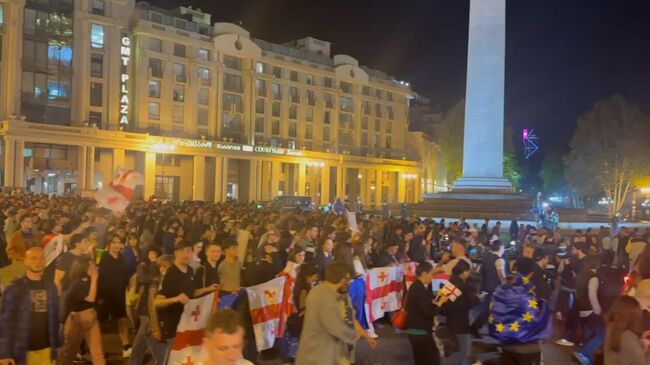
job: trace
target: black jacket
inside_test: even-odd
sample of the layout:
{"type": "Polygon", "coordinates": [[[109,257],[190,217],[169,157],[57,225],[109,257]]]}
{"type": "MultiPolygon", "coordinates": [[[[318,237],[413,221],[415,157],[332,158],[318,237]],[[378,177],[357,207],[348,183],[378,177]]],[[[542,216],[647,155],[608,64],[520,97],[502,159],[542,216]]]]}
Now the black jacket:
{"type": "Polygon", "coordinates": [[[426,286],[419,280],[415,280],[408,290],[405,307],[406,315],[406,319],[405,324],[407,329],[414,329],[423,330],[428,333],[432,333],[433,322],[434,316],[438,314],[439,308],[432,303],[434,297],[430,286],[426,286]]]}
{"type": "Polygon", "coordinates": [[[532,276],[531,277],[530,283],[534,286],[536,295],[537,297],[548,301],[550,297],[552,289],[549,284],[544,270],[543,270],[538,266],[536,266],[532,276]]]}
{"type": "Polygon", "coordinates": [[[427,260],[425,248],[425,242],[423,236],[415,236],[410,243],[408,254],[412,261],[420,263],[427,260]]]}
{"type": "Polygon", "coordinates": [[[452,275],[449,280],[449,282],[458,288],[462,294],[454,301],[449,300],[443,305],[447,318],[447,328],[455,334],[465,334],[469,333],[470,326],[469,323],[469,312],[472,307],[480,301],[473,289],[469,286],[458,276],[452,275]]]}
{"type": "Polygon", "coordinates": [[[399,262],[396,257],[397,256],[391,256],[388,252],[384,251],[382,251],[379,255],[376,262],[376,267],[386,267],[390,266],[394,264],[399,264],[399,262]]]}

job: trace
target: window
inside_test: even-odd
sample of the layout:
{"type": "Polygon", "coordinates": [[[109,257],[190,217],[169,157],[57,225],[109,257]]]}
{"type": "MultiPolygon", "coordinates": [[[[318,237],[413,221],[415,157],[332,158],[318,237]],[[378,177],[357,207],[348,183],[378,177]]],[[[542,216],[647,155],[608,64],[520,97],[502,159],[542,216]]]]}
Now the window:
{"type": "Polygon", "coordinates": [[[175,85],[173,91],[173,100],[177,102],[184,102],[184,86],[182,85],[175,85]]]}
{"type": "Polygon", "coordinates": [[[277,78],[282,78],[282,68],[276,66],[274,67],[273,68],[273,75],[277,78]]]}
{"type": "Polygon", "coordinates": [[[174,43],[174,51],[173,55],[178,57],[182,57],[184,58],[186,54],[186,49],[185,45],[174,43]]]}
{"type": "Polygon", "coordinates": [[[363,117],[362,120],[362,129],[367,130],[368,128],[368,119],[367,117],[363,117]]]}
{"type": "Polygon", "coordinates": [[[379,133],[375,133],[374,141],[374,145],[376,148],[380,147],[380,143],[381,139],[380,140],[380,135],[379,133]]]}
{"type": "Polygon", "coordinates": [[[370,94],[370,90],[369,86],[363,86],[362,89],[362,94],[365,96],[369,96],[370,94]]]}
{"type": "Polygon", "coordinates": [[[159,120],[160,118],[160,104],[151,102],[148,105],[148,113],[149,119],[159,120]]]}
{"type": "Polygon", "coordinates": [[[255,120],[255,133],[264,133],[265,125],[265,119],[262,117],[257,117],[255,120]]]}
{"type": "Polygon", "coordinates": [[[186,80],[185,65],[183,64],[174,63],[174,70],[175,78],[177,82],[186,82],[186,80]]]}
{"type": "Polygon", "coordinates": [[[232,69],[235,70],[242,70],[242,62],[240,58],[238,57],[231,56],[225,55],[223,59],[223,62],[226,68],[232,69]]]}
{"type": "Polygon", "coordinates": [[[325,93],[324,95],[323,93],[323,99],[325,104],[325,108],[333,109],[333,98],[332,94],[325,93]]]}
{"type": "Polygon", "coordinates": [[[209,105],[209,96],[210,94],[209,89],[205,88],[200,88],[198,95],[198,103],[201,105],[209,105]]]}
{"type": "Polygon", "coordinates": [[[238,75],[225,73],[224,75],[223,82],[223,89],[227,91],[233,92],[242,93],[243,91],[242,77],[238,75]]]}
{"type": "Polygon", "coordinates": [[[88,121],[92,124],[96,125],[96,126],[101,128],[102,124],[102,118],[103,120],[102,113],[100,112],[96,112],[90,111],[89,114],[88,121]]]}
{"type": "Polygon", "coordinates": [[[306,80],[305,80],[308,85],[314,85],[314,77],[315,76],[307,74],[309,75],[306,75],[306,80]]]}
{"type": "Polygon", "coordinates": [[[209,110],[206,108],[199,108],[198,111],[197,119],[197,123],[200,125],[205,126],[209,124],[209,110]]]}
{"type": "Polygon", "coordinates": [[[149,67],[150,73],[152,77],[161,78],[163,77],[162,61],[159,59],[154,58],[150,58],[149,61],[149,67]]]}
{"type": "Polygon", "coordinates": [[[209,61],[210,57],[210,50],[208,49],[202,48],[198,48],[197,53],[197,58],[203,60],[209,61]]]}
{"type": "Polygon", "coordinates": [[[354,129],[354,126],[352,114],[344,113],[339,113],[339,127],[343,129],[354,129]]]}
{"type": "Polygon", "coordinates": [[[181,122],[182,124],[184,117],[184,110],[183,106],[174,105],[173,108],[173,121],[176,122],[181,122]]]}
{"type": "Polygon", "coordinates": [[[388,119],[393,120],[394,118],[394,114],[392,106],[388,106],[387,104],[386,108],[388,119]]]}
{"type": "Polygon", "coordinates": [[[160,81],[154,80],[150,80],[149,83],[149,97],[156,98],[160,98],[161,93],[160,89],[161,85],[160,81]]]}
{"type": "Polygon", "coordinates": [[[325,87],[332,88],[333,86],[333,82],[332,78],[326,77],[324,77],[323,80],[323,86],[325,87]]]}
{"type": "Polygon", "coordinates": [[[242,99],[241,95],[224,93],[223,96],[223,110],[225,111],[241,113],[243,110],[242,99]]]}
{"type": "Polygon", "coordinates": [[[23,71],[22,78],[22,89],[23,93],[27,93],[36,98],[41,98],[45,97],[46,93],[47,82],[47,78],[46,74],[23,71]]]}
{"type": "Polygon", "coordinates": [[[330,124],[331,122],[331,111],[325,111],[324,114],[323,123],[326,124],[330,124]]]}
{"type": "Polygon", "coordinates": [[[297,82],[298,82],[298,72],[296,71],[290,71],[290,81],[297,82]]]}
{"type": "Polygon", "coordinates": [[[150,15],[150,19],[151,21],[156,23],[163,24],[163,15],[159,13],[153,12],[151,12],[150,15]]]}
{"type": "Polygon", "coordinates": [[[272,86],[272,90],[273,98],[276,100],[282,100],[281,85],[276,83],[273,83],[272,86]]]}
{"type": "Polygon", "coordinates": [[[393,101],[393,93],[391,92],[387,92],[386,97],[387,95],[387,100],[391,102],[393,101]]]}
{"type": "Polygon", "coordinates": [[[297,119],[297,109],[298,111],[297,105],[290,105],[289,110],[289,118],[292,119],[297,119]]]}
{"type": "Polygon", "coordinates": [[[305,91],[305,95],[307,102],[307,104],[310,106],[316,106],[315,93],[313,90],[307,90],[305,91]]]}
{"type": "Polygon", "coordinates": [[[178,28],[185,30],[187,29],[186,21],[184,19],[174,18],[174,25],[177,29],[178,28]]]}
{"type": "Polygon", "coordinates": [[[352,93],[352,86],[350,83],[344,82],[340,82],[340,90],[346,93],[352,93]]]}
{"type": "Polygon", "coordinates": [[[104,27],[101,25],[95,24],[91,24],[91,47],[100,49],[104,47],[104,27]]]}
{"type": "Polygon", "coordinates": [[[265,80],[256,79],[255,81],[257,93],[257,96],[264,97],[266,96],[266,85],[265,80]]]}
{"type": "Polygon", "coordinates": [[[376,89],[375,92],[375,96],[379,99],[381,100],[382,98],[382,91],[380,89],[376,89]]]}
{"type": "Polygon", "coordinates": [[[375,116],[380,118],[381,116],[382,118],[381,104],[375,104],[375,116]]]}
{"type": "Polygon", "coordinates": [[[304,136],[305,139],[310,140],[313,138],[313,129],[311,125],[307,125],[309,126],[305,126],[304,136]]]}
{"type": "Polygon", "coordinates": [[[380,127],[381,123],[379,119],[376,119],[375,122],[375,132],[379,132],[380,131],[380,127]]]}
{"type": "Polygon", "coordinates": [[[211,86],[210,70],[206,68],[200,67],[198,69],[198,77],[200,81],[200,85],[203,86],[211,86]]]}
{"type": "Polygon", "coordinates": [[[370,107],[370,103],[368,101],[364,100],[362,102],[362,111],[364,115],[370,115],[371,111],[370,107]]]}
{"type": "Polygon", "coordinates": [[[339,107],[342,111],[346,111],[350,112],[354,111],[353,101],[352,98],[346,97],[339,97],[339,107]]]}
{"type": "Polygon", "coordinates": [[[256,113],[260,114],[264,114],[265,110],[265,100],[260,98],[259,98],[257,99],[256,100],[255,109],[256,113]]]}
{"type": "Polygon", "coordinates": [[[152,51],[158,52],[162,52],[162,41],[159,39],[153,38],[149,38],[148,43],[148,49],[152,51]]]}
{"type": "Polygon", "coordinates": [[[289,93],[290,101],[293,103],[299,103],[300,101],[298,90],[296,87],[289,87],[289,93]]]}
{"type": "Polygon", "coordinates": [[[368,133],[364,132],[362,135],[362,145],[367,146],[368,144],[368,133]]]}
{"type": "Polygon", "coordinates": [[[322,137],[323,141],[329,141],[330,139],[330,128],[328,127],[324,127],[323,130],[323,135],[322,137]]]}
{"type": "Polygon", "coordinates": [[[386,124],[386,132],[388,133],[392,133],[392,123],[391,121],[387,121],[386,124]]]}
{"type": "Polygon", "coordinates": [[[91,82],[90,87],[90,105],[92,106],[101,107],[102,105],[102,84],[100,83],[95,82],[91,82]]]}
{"type": "Polygon", "coordinates": [[[4,4],[2,3],[0,3],[0,25],[4,24],[4,4]]]}
{"type": "Polygon", "coordinates": [[[92,13],[95,14],[100,15],[104,15],[105,7],[105,5],[104,0],[91,0],[92,2],[92,13]]]}
{"type": "Polygon", "coordinates": [[[266,72],[266,64],[261,62],[256,62],[255,69],[257,74],[262,74],[266,72]]]}
{"type": "Polygon", "coordinates": [[[297,123],[295,122],[290,122],[288,126],[288,137],[292,138],[296,138],[297,136],[297,123]]]}
{"type": "Polygon", "coordinates": [[[273,120],[272,123],[272,132],[271,130],[272,135],[279,135],[280,133],[280,124],[279,120],[273,120]]]}
{"type": "Polygon", "coordinates": [[[387,136],[386,139],[385,148],[392,148],[392,138],[391,136],[387,136]]]}
{"type": "Polygon", "coordinates": [[[91,76],[99,78],[103,77],[103,55],[101,54],[92,53],[91,56],[91,76]]]}
{"type": "Polygon", "coordinates": [[[277,102],[274,102],[272,105],[272,116],[276,117],[280,117],[281,109],[281,103],[277,102]]]}
{"type": "Polygon", "coordinates": [[[306,108],[305,111],[305,120],[308,122],[312,122],[313,120],[314,113],[314,109],[312,108],[306,108]]]}

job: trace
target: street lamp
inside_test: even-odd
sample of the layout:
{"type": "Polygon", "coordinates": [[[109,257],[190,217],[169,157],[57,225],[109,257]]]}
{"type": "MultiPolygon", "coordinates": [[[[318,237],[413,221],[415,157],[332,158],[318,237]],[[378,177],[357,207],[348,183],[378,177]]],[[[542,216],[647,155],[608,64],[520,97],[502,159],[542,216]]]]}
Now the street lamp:
{"type": "Polygon", "coordinates": [[[162,154],[161,182],[161,198],[165,199],[165,171],[166,157],[167,153],[175,150],[176,146],[172,144],[162,143],[156,143],[151,146],[152,150],[158,153],[162,154]]]}

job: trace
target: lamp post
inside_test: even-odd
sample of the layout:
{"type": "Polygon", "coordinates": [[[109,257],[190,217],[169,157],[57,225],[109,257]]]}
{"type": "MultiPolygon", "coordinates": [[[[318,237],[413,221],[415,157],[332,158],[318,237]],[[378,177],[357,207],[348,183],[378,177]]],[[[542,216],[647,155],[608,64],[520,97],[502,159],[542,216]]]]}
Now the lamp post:
{"type": "Polygon", "coordinates": [[[165,172],[166,156],[168,152],[175,150],[176,146],[172,144],[162,143],[156,143],[151,146],[152,150],[153,150],[157,153],[161,153],[162,155],[161,181],[161,196],[164,200],[165,192],[165,172]]]}

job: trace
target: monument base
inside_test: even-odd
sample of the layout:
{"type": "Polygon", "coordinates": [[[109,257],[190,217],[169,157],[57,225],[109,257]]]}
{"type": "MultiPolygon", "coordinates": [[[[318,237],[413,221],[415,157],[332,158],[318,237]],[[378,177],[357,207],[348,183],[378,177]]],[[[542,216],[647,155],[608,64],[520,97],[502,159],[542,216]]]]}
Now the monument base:
{"type": "Polygon", "coordinates": [[[510,182],[506,179],[502,177],[462,177],[454,183],[453,190],[454,192],[477,193],[484,193],[488,194],[492,193],[509,194],[513,194],[513,188],[510,182]]]}
{"type": "MultiPolygon", "coordinates": [[[[533,206],[533,198],[527,195],[501,192],[488,189],[475,189],[475,191],[457,191],[441,193],[425,194],[423,202],[408,205],[408,213],[423,217],[468,218],[475,219],[508,220],[514,219],[521,220],[534,220],[531,210],[533,206]]],[[[399,203],[391,207],[393,215],[399,215],[399,203]]]]}

